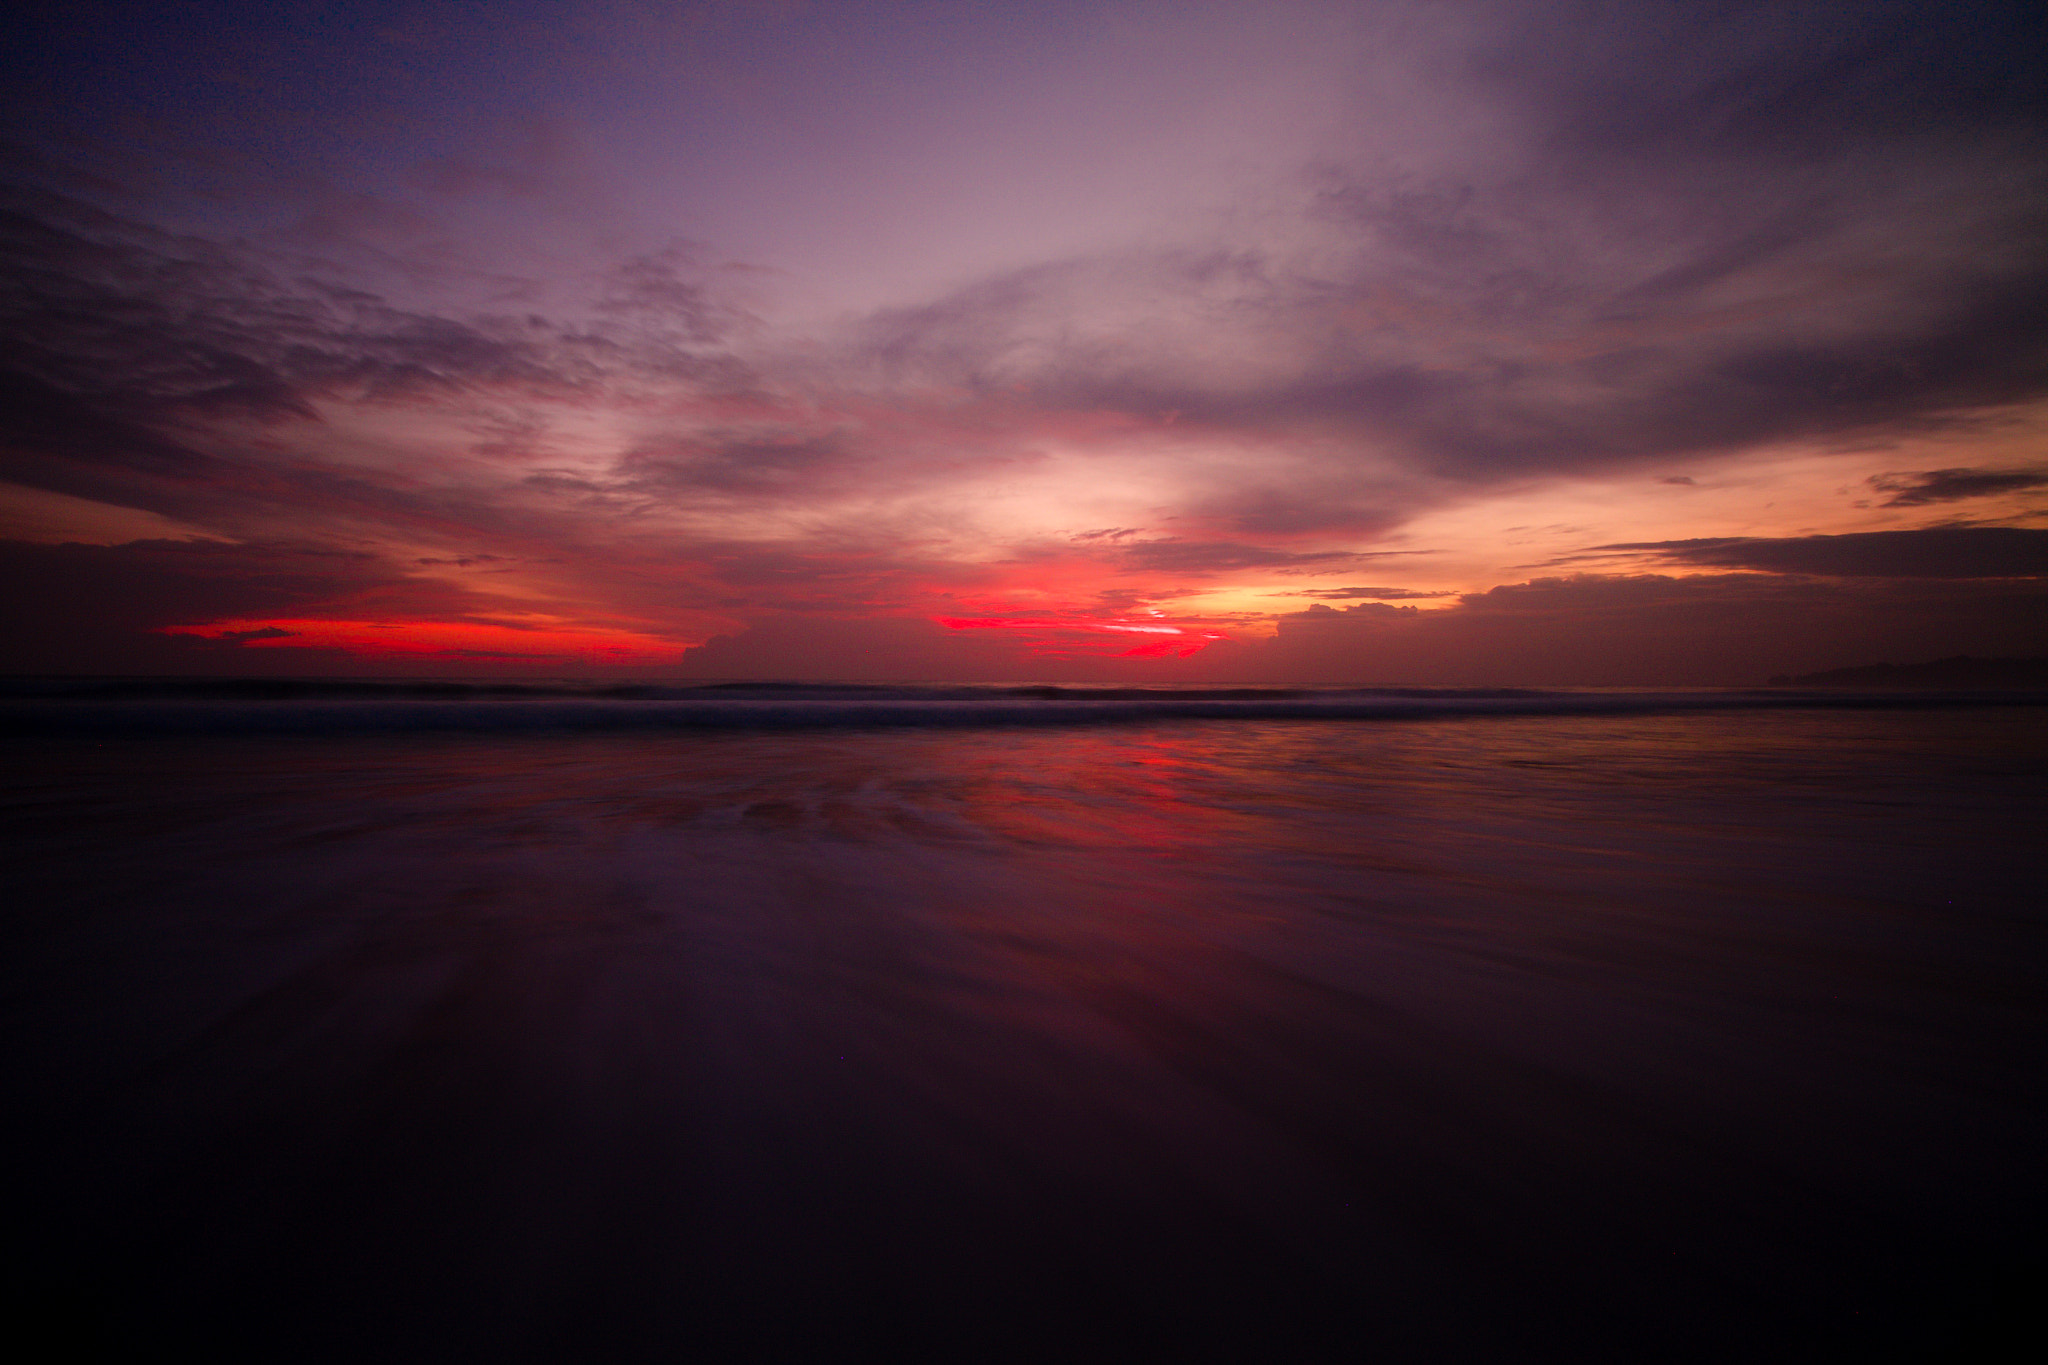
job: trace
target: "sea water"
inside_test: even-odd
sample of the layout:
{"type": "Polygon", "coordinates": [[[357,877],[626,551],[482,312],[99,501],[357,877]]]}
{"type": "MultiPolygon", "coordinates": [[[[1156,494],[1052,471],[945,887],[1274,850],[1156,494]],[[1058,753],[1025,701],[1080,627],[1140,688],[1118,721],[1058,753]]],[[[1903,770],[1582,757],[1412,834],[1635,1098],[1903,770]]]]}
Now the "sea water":
{"type": "Polygon", "coordinates": [[[25,1283],[46,1321],[115,1352],[329,1360],[1482,1360],[1822,1359],[1839,1350],[1953,1350],[2018,1290],[2042,1212],[2043,906],[2038,875],[2048,710],[2025,696],[893,688],[408,690],[176,684],[122,692],[31,688],[6,705],[9,1077],[25,1283]]]}

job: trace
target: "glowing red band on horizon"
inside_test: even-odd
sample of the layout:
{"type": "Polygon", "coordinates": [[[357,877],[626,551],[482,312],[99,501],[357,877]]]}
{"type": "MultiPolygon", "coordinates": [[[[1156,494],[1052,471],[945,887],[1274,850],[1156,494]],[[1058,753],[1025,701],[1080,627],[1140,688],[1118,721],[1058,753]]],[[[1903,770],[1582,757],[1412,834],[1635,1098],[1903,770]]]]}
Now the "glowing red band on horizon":
{"type": "MultiPolygon", "coordinates": [[[[1133,623],[1120,621],[1080,620],[1034,617],[995,617],[981,618],[943,617],[935,619],[950,630],[983,629],[1013,629],[1025,631],[1068,631],[1132,633],[1173,638],[1153,640],[1120,652],[1119,657],[1152,658],[1187,657],[1199,652],[1211,642],[1228,639],[1222,632],[1193,629],[1161,622],[1133,623]]],[[[1045,653],[1045,649],[1034,646],[1033,653],[1045,653]]]]}
{"type": "Polygon", "coordinates": [[[1185,636],[1208,639],[1227,638],[1218,632],[1193,630],[1183,627],[1165,624],[1137,624],[1091,620],[1064,620],[1049,618],[971,618],[943,617],[936,620],[950,629],[1000,628],[1091,630],[1185,636]]]}

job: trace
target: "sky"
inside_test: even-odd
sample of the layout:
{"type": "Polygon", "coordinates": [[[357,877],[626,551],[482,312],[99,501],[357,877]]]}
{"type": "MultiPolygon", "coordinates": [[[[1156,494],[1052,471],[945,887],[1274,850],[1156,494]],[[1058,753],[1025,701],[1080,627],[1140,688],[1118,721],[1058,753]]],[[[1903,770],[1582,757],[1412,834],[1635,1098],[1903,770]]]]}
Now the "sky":
{"type": "Polygon", "coordinates": [[[1869,662],[2048,653],[2048,34],[2030,4],[1206,0],[282,3],[72,3],[11,25],[0,113],[0,668],[8,672],[1512,684],[1728,684],[1869,662]]]}

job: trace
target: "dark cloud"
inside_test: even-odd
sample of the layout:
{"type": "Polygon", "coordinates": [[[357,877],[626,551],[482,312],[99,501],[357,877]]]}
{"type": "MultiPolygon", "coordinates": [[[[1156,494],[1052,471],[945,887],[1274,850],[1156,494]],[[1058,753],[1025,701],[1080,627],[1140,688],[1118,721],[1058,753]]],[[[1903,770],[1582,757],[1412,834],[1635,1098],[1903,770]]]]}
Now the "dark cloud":
{"type": "MultiPolygon", "coordinates": [[[[1932,658],[1961,652],[1996,658],[2034,653],[2048,629],[2048,593],[2037,583],[1937,583],[1924,580],[1821,579],[1741,572],[1684,576],[1579,574],[1506,584],[1435,611],[1371,600],[1340,608],[1320,603],[1278,619],[1278,633],[1268,641],[1221,641],[1193,658],[1147,668],[1147,675],[1259,682],[1473,686],[1558,685],[1761,685],[1773,674],[1805,672],[1885,658],[1932,658]]],[[[697,677],[1103,679],[1121,676],[1110,659],[1046,654],[1019,660],[999,630],[945,632],[918,618],[768,612],[744,630],[692,650],[680,672],[697,677]]]]}
{"type": "Polygon", "coordinates": [[[674,244],[660,251],[632,258],[610,271],[596,305],[601,312],[627,318],[657,337],[701,346],[724,341],[738,317],[731,309],[720,307],[705,286],[704,269],[690,244],[674,244]]]}
{"type": "Polygon", "coordinates": [[[460,490],[437,490],[380,481],[363,472],[329,466],[316,459],[277,459],[259,450],[237,459],[200,450],[181,434],[168,434],[117,397],[70,392],[46,381],[0,368],[0,439],[5,439],[8,481],[124,507],[140,508],[182,520],[229,525],[255,524],[259,537],[274,538],[279,531],[263,524],[278,517],[351,519],[387,530],[416,529],[439,536],[454,528],[470,539],[505,530],[505,512],[460,490]]]}
{"type": "Polygon", "coordinates": [[[866,465],[843,436],[833,432],[791,431],[742,432],[711,431],[645,442],[624,456],[615,472],[619,485],[637,492],[662,494],[705,492],[741,497],[781,497],[816,492],[829,483],[839,485],[866,465]]]}
{"type": "Polygon", "coordinates": [[[1649,575],[1580,574],[1505,585],[1466,596],[1453,608],[1426,611],[1371,602],[1337,610],[1322,604],[1280,618],[1277,636],[1245,653],[1240,676],[1270,680],[1461,685],[1759,685],[1775,674],[1793,674],[1878,660],[1935,658],[1962,652],[1990,658],[2029,654],[2048,633],[2048,594],[2038,582],[1955,583],[1905,579],[1820,579],[1769,574],[1649,575]]]}
{"type": "Polygon", "coordinates": [[[1965,527],[1774,538],[1738,537],[1612,544],[1596,548],[1606,552],[1651,552],[1671,563],[1708,567],[1745,568],[1777,573],[1862,577],[1936,578],[1953,579],[2048,576],[2048,530],[1990,527],[1965,527]]]}
{"type": "Polygon", "coordinates": [[[1094,595],[1094,610],[1081,614],[1111,617],[1129,616],[1160,603],[1200,595],[1204,589],[1196,587],[1135,589],[1113,588],[1098,590],[1094,595]]]}
{"type": "MultiPolygon", "coordinates": [[[[1177,416],[1184,422],[1253,432],[1343,429],[1361,438],[1350,450],[1399,453],[1439,474],[1474,479],[1715,451],[1795,437],[1918,427],[1956,410],[2022,402],[2048,394],[2048,171],[2038,16],[2028,6],[1994,5],[1987,13],[1920,4],[1761,6],[1679,3],[1502,7],[1438,53],[1447,99],[1499,113],[1503,143],[1442,146],[1410,166],[1333,155],[1309,175],[1296,235],[1049,262],[874,318],[865,343],[882,369],[996,391],[1021,386],[1045,402],[1177,416]]],[[[1246,532],[1311,530],[1330,502],[1299,497],[1273,517],[1247,516],[1246,532]]]]}
{"type": "Polygon", "coordinates": [[[60,197],[15,193],[0,224],[0,339],[0,366],[139,417],[239,409],[259,417],[309,417],[312,394],[337,387],[385,395],[478,383],[559,383],[565,378],[516,327],[496,335],[449,319],[405,313],[368,294],[295,284],[261,269],[251,258],[197,238],[176,237],[60,197]]]}
{"type": "MultiPolygon", "coordinates": [[[[620,125],[632,175],[717,171],[670,194],[587,181],[597,202],[543,222],[573,152],[549,135],[507,158],[455,127],[498,76],[393,63],[334,10],[309,42],[295,21],[162,19],[86,42],[85,21],[50,20],[65,42],[27,42],[35,84],[4,95],[39,150],[0,158],[18,184],[0,196],[0,424],[11,482],[169,516],[247,545],[9,548],[12,642],[43,640],[47,660],[111,659],[106,640],[129,639],[135,662],[284,653],[151,635],[162,624],[377,604],[459,617],[476,602],[372,558],[320,560],[291,537],[386,545],[410,569],[565,563],[526,605],[599,600],[687,635],[698,609],[784,611],[731,661],[880,648],[936,666],[960,647],[899,623],[867,636],[859,622],[989,586],[991,597],[1057,559],[1071,610],[1133,610],[1227,575],[1363,576],[1375,538],[1473,488],[1620,468],[1639,496],[1719,453],[1807,437],[1869,449],[1910,432],[1962,433],[1987,410],[2048,397],[2048,85],[2035,6],[1816,0],[1789,6],[1701,0],[1485,0],[1469,6],[1367,6],[1309,133],[1270,141],[1249,171],[1216,172],[1214,214],[1063,236],[1056,259],[1017,255],[1042,221],[1023,213],[999,243],[962,207],[958,258],[907,278],[969,282],[921,301],[892,284],[844,296],[900,300],[855,321],[774,337],[731,301],[711,251],[668,241],[674,208],[751,185],[765,206],[724,216],[773,242],[796,166],[850,200],[896,193],[857,157],[829,169],[715,120],[620,125]],[[1028,519],[1102,454],[1110,471],[1071,544],[1028,519]],[[1015,519],[1014,541],[935,564],[910,547],[1015,519]],[[250,67],[273,44],[320,109],[250,67]],[[173,132],[118,134],[154,108],[173,132]],[[661,205],[661,223],[632,225],[627,200],[661,205]],[[852,529],[832,502],[880,510],[852,529]]],[[[1749,627],[1776,641],[1797,608],[1867,641],[1884,600],[1931,640],[1940,613],[1903,580],[1941,581],[1986,622],[1991,579],[2041,575],[2043,532],[1985,528],[1624,543],[1590,552],[1738,574],[1535,580],[1420,613],[1390,604],[1437,594],[1369,586],[1308,589],[1331,607],[1287,617],[1274,657],[1312,679],[1311,637],[1366,668],[1372,631],[1543,663],[1519,630],[1556,629],[1561,671],[1575,646],[1620,668],[1639,638],[1703,669],[1749,627]],[[1655,613],[1734,623],[1692,635],[1655,613]]],[[[1876,476],[1873,496],[1909,508],[2048,486],[2048,475],[1968,465],[1876,476]]],[[[476,44],[552,91],[569,57],[538,43],[498,48],[476,44]]],[[[963,130],[978,164],[929,162],[930,181],[1022,170],[963,130]]],[[[859,105],[848,88],[783,110],[801,123],[859,105]]],[[[865,247],[814,253],[806,268],[859,272],[865,247]]],[[[904,183],[902,214],[952,221],[904,183]]],[[[909,78],[886,42],[875,90],[909,78]]],[[[896,135],[849,114],[847,145],[896,135]]],[[[1781,657],[1767,672],[1856,661],[1781,657]]],[[[1105,146],[1143,124],[1105,123],[1105,146]]]]}
{"type": "MultiPolygon", "coordinates": [[[[659,383],[668,394],[728,393],[753,381],[708,338],[723,317],[686,278],[687,261],[661,256],[628,262],[586,325],[564,326],[537,315],[456,317],[394,306],[374,291],[306,273],[307,262],[165,231],[50,190],[0,189],[0,430],[10,482],[164,516],[251,539],[333,534],[491,545],[536,563],[585,534],[570,513],[630,509],[632,489],[595,482],[580,490],[592,508],[530,512],[472,477],[447,478],[433,465],[387,473],[379,451],[365,464],[318,417],[320,403],[363,409],[392,404],[422,408],[437,422],[465,425],[484,437],[470,453],[508,467],[547,452],[547,424],[519,401],[529,397],[593,406],[615,386],[659,383]]],[[[772,478],[776,452],[727,452],[697,472],[700,483],[740,490],[772,478]]]]}
{"type": "Polygon", "coordinates": [[[1119,557],[1130,571],[1153,571],[1199,575],[1251,568],[1299,569],[1312,565],[1329,565],[1334,572],[1337,566],[1354,562],[1359,556],[1346,551],[1293,552],[1234,542],[1210,542],[1169,539],[1123,544],[1119,557]]]}
{"type": "MultiPolygon", "coordinates": [[[[1608,260],[1548,262],[1580,214],[1606,211],[1559,186],[1544,223],[1514,204],[1488,208],[1482,192],[1389,207],[1380,190],[1345,210],[1362,249],[1355,272],[1327,279],[1293,277],[1279,260],[1249,276],[1245,298],[1192,326],[1213,326],[1217,345],[1253,354],[1271,335],[1331,337],[1284,368],[1268,355],[1237,368],[1140,337],[1088,337],[1098,273],[1153,280],[1152,308],[1169,317],[1184,311],[1177,298],[1201,289],[1202,265],[1176,257],[1047,268],[910,312],[877,318],[872,344],[894,374],[928,374],[993,393],[1022,384],[1043,403],[1178,415],[1184,422],[1246,432],[1288,432],[1333,422],[1441,474],[1467,479],[1733,449],[1758,442],[1882,429],[1915,430],[1953,410],[2023,402],[2048,393],[2048,257],[1981,268],[1978,251],[2027,235],[1988,185],[1974,204],[1982,221],[1961,235],[1931,222],[1901,221],[1898,231],[1922,236],[1909,269],[1879,264],[1877,247],[1843,243],[1888,207],[1836,205],[1798,233],[1781,233],[1695,271],[1640,278],[1647,263],[1616,246],[1608,260]],[[1481,218],[1481,225],[1390,231],[1390,218],[1430,212],[1481,218]],[[1487,250],[1531,261],[1486,263],[1487,250]]],[[[1286,533],[1331,524],[1328,498],[1295,493],[1243,514],[1244,530],[1286,533]]],[[[1635,211],[1713,226],[1725,216],[1678,190],[1635,211]]],[[[1679,240],[1655,255],[1715,256],[1722,244],[1679,240]]],[[[2029,192],[2035,211],[2048,211],[2048,194],[2029,192]]]]}
{"type": "Polygon", "coordinates": [[[1804,0],[1795,6],[1708,1],[1693,3],[1541,5],[1480,58],[1484,72],[1552,111],[1563,136],[1635,156],[1720,154],[1804,164],[1870,141],[2036,127],[2048,116],[2048,100],[2034,76],[2048,59],[2037,12],[2024,3],[1986,3],[1961,16],[1936,0],[1804,0]]]}
{"type": "Polygon", "coordinates": [[[1951,468],[1942,470],[1879,474],[1867,480],[1874,489],[1892,494],[1882,506],[1918,506],[1941,502],[1956,501],[2037,487],[2048,486],[2048,474],[2025,471],[1951,468]]]}
{"type": "Polygon", "coordinates": [[[1393,529],[1403,518],[1400,508],[1414,493],[1380,486],[1363,486],[1356,478],[1329,478],[1306,472],[1295,486],[1236,487],[1193,504],[1191,512],[1240,535],[1290,537],[1318,532],[1349,537],[1366,537],[1393,529]]]}
{"type": "Polygon", "coordinates": [[[104,404],[57,387],[35,376],[0,369],[0,422],[17,461],[23,454],[48,457],[52,471],[68,467],[78,470],[120,468],[139,474],[201,479],[215,471],[216,462],[186,445],[119,414],[119,405],[104,404]]]}
{"type": "Polygon", "coordinates": [[[1509,614],[1527,617],[1555,615],[1580,616],[1660,610],[1722,610],[1761,603],[1779,604],[1843,599],[1846,592],[1765,574],[1688,575],[1578,573],[1497,586],[1460,597],[1460,614],[1509,614]]]}
{"type": "MultiPolygon", "coordinates": [[[[1435,550],[1382,550],[1357,552],[1346,556],[1350,560],[1360,562],[1373,560],[1435,555],[1442,552],[1435,550]]],[[[1329,568],[1315,567],[1283,567],[1275,567],[1272,572],[1284,576],[1322,576],[1335,571],[1329,568]]]]}
{"type": "Polygon", "coordinates": [[[631,261],[608,281],[594,307],[621,320],[564,327],[538,315],[454,317],[396,307],[374,292],[295,271],[291,262],[149,227],[62,195],[12,187],[0,201],[0,366],[139,420],[181,413],[243,412],[260,418],[312,417],[311,399],[326,394],[388,399],[496,388],[575,394],[615,373],[642,373],[723,387],[749,383],[744,370],[715,347],[727,320],[666,254],[631,261]]]}
{"type": "Polygon", "coordinates": [[[1379,621],[1408,619],[1416,616],[1420,609],[1413,607],[1394,607],[1374,602],[1362,602],[1347,608],[1333,608],[1321,602],[1311,605],[1302,612],[1283,618],[1283,624],[1291,626],[1298,636],[1300,631],[1318,629],[1334,622],[1375,620],[1379,621]]]}
{"type": "MultiPolygon", "coordinates": [[[[243,641],[279,637],[279,628],[254,628],[215,642],[160,635],[161,628],[225,619],[316,614],[337,604],[356,603],[369,610],[397,608],[462,613],[477,603],[439,584],[411,579],[375,556],[315,546],[184,541],[139,541],[117,546],[39,545],[0,540],[0,668],[18,672],[105,672],[267,666],[256,654],[239,651],[243,641]]],[[[317,667],[316,660],[280,666],[317,667]]]]}

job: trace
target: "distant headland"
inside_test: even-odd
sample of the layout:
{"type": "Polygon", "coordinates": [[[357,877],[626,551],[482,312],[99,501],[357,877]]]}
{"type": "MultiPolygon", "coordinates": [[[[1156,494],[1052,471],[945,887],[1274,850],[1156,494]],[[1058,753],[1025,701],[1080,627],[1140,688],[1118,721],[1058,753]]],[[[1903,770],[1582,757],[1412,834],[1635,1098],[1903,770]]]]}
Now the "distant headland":
{"type": "Polygon", "coordinates": [[[1801,675],[1777,675],[1770,678],[1769,685],[1887,687],[2016,688],[2048,688],[2048,657],[1982,659],[1960,655],[1919,664],[1897,665],[1886,663],[1849,667],[1801,675]]]}

